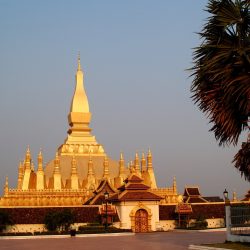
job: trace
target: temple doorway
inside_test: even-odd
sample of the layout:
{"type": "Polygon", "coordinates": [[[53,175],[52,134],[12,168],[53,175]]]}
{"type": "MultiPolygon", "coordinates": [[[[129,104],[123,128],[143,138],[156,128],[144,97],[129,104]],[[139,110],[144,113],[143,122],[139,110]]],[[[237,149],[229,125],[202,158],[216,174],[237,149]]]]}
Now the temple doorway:
{"type": "Polygon", "coordinates": [[[135,218],[135,232],[140,233],[144,232],[148,232],[148,215],[147,211],[143,209],[140,209],[136,211],[135,218]]]}

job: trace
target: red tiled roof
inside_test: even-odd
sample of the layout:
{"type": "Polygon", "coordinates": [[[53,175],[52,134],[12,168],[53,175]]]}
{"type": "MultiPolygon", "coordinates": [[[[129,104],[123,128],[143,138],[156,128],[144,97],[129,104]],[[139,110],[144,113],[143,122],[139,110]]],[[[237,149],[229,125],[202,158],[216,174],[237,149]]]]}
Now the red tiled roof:
{"type": "Polygon", "coordinates": [[[128,185],[126,187],[127,191],[128,189],[137,190],[148,190],[150,187],[142,183],[128,183],[128,185]]]}
{"type": "Polygon", "coordinates": [[[124,184],[117,189],[119,190],[123,190],[121,191],[125,190],[125,184],[124,184]]]}
{"type": "Polygon", "coordinates": [[[193,188],[188,187],[185,189],[187,192],[187,194],[191,196],[192,195],[196,195],[200,196],[201,195],[198,187],[191,187],[193,188]]]}
{"type": "Polygon", "coordinates": [[[131,175],[127,178],[126,178],[124,182],[126,183],[129,182],[134,182],[132,183],[139,182],[143,182],[143,179],[138,176],[139,175],[133,174],[131,175]]]}
{"type": "Polygon", "coordinates": [[[106,179],[104,180],[102,180],[97,188],[94,192],[96,194],[97,194],[103,191],[104,189],[104,188],[108,190],[110,194],[111,193],[115,193],[116,191],[110,184],[106,179]]]}
{"type": "Polygon", "coordinates": [[[205,203],[208,202],[204,199],[200,197],[188,197],[185,202],[188,203],[205,203]]]}
{"type": "Polygon", "coordinates": [[[218,196],[213,196],[215,197],[201,197],[204,199],[208,201],[209,202],[223,202],[224,200],[218,196]]]}
{"type": "Polygon", "coordinates": [[[137,201],[142,200],[140,201],[151,200],[156,200],[158,201],[162,199],[161,197],[150,192],[145,191],[141,191],[139,192],[127,192],[121,195],[118,199],[120,201],[137,201]]]}

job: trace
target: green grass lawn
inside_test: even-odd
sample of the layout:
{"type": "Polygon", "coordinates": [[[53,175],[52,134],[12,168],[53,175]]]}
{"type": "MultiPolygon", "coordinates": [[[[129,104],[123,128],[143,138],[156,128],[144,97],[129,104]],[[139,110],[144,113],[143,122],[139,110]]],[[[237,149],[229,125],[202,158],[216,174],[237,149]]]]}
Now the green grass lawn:
{"type": "Polygon", "coordinates": [[[203,244],[206,246],[212,247],[223,248],[227,249],[242,250],[249,250],[250,248],[250,243],[237,243],[229,242],[225,242],[225,243],[209,244],[203,244]]]}

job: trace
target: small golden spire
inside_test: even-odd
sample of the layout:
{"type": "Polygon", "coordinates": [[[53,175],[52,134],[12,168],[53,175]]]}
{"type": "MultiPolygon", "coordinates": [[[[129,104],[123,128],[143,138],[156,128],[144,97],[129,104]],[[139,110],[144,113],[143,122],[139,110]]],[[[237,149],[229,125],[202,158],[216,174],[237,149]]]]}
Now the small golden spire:
{"type": "Polygon", "coordinates": [[[124,159],[122,151],[120,154],[119,167],[119,176],[123,175],[125,170],[124,163],[124,159]]]}
{"type": "Polygon", "coordinates": [[[104,166],[103,178],[109,178],[109,164],[108,157],[106,156],[104,157],[103,168],[104,166]]]}
{"type": "Polygon", "coordinates": [[[4,188],[4,195],[8,195],[9,188],[8,177],[9,176],[6,176],[4,188]]]}
{"type": "Polygon", "coordinates": [[[38,171],[43,171],[43,159],[42,150],[41,147],[38,155],[38,159],[37,157],[38,161],[38,171]]]}
{"type": "Polygon", "coordinates": [[[150,147],[148,150],[148,155],[151,156],[152,156],[150,147]]]}
{"type": "Polygon", "coordinates": [[[19,163],[19,165],[18,170],[21,171],[23,170],[23,165],[21,160],[19,163]]]}
{"type": "Polygon", "coordinates": [[[29,145],[28,145],[25,157],[25,169],[30,169],[31,162],[31,158],[30,149],[29,145]]]}
{"type": "Polygon", "coordinates": [[[29,144],[26,151],[26,157],[30,157],[30,149],[29,144]]]}
{"type": "Polygon", "coordinates": [[[133,160],[131,160],[130,163],[130,171],[131,173],[135,173],[136,171],[135,170],[135,166],[133,160]]]}
{"type": "Polygon", "coordinates": [[[76,162],[75,154],[73,154],[71,164],[71,175],[77,175],[77,171],[76,162]]]}
{"type": "Polygon", "coordinates": [[[18,184],[17,182],[18,189],[21,189],[22,183],[22,179],[24,174],[23,171],[23,166],[21,161],[20,160],[18,171],[18,184]]]}
{"type": "Polygon", "coordinates": [[[141,170],[142,172],[146,172],[147,168],[146,165],[146,161],[145,156],[143,151],[141,159],[141,170]]]}
{"type": "Polygon", "coordinates": [[[120,152],[120,160],[124,160],[123,153],[124,152],[120,152]]]}
{"type": "Polygon", "coordinates": [[[31,165],[31,171],[35,172],[34,171],[35,169],[34,168],[34,162],[32,160],[31,165]]]}
{"type": "Polygon", "coordinates": [[[236,202],[237,200],[237,198],[236,191],[233,191],[233,202],[236,202]]]}
{"type": "Polygon", "coordinates": [[[150,148],[149,148],[147,156],[147,167],[148,169],[152,168],[152,156],[150,148]]]}
{"type": "Polygon", "coordinates": [[[174,175],[173,182],[173,189],[174,193],[177,193],[177,185],[176,178],[174,175]]]}
{"type": "Polygon", "coordinates": [[[138,173],[139,175],[140,170],[140,166],[138,153],[136,152],[135,156],[134,165],[136,173],[138,173]]]}
{"type": "Polygon", "coordinates": [[[8,176],[6,176],[5,183],[5,187],[8,187],[9,186],[8,181],[8,176]]]}
{"type": "Polygon", "coordinates": [[[56,173],[60,173],[60,167],[59,169],[60,162],[59,155],[58,157],[58,152],[56,152],[56,155],[54,161],[54,175],[56,173]]]}
{"type": "Polygon", "coordinates": [[[40,148],[38,156],[41,156],[42,158],[42,148],[40,148]]]}
{"type": "Polygon", "coordinates": [[[93,166],[92,156],[93,155],[89,154],[88,169],[88,174],[86,175],[90,176],[94,175],[93,166]]]}

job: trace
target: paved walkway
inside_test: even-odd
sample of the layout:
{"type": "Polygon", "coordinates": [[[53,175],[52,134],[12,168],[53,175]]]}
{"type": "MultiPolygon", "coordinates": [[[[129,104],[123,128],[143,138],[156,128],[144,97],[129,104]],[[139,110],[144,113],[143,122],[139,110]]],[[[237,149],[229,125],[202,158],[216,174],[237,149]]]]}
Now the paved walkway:
{"type": "Polygon", "coordinates": [[[225,232],[212,232],[182,231],[174,231],[172,232],[163,232],[151,233],[137,234],[133,236],[93,237],[77,237],[57,239],[12,239],[0,240],[0,250],[47,250],[51,249],[56,250],[76,250],[80,249],[93,250],[106,250],[166,250],[181,250],[188,249],[189,244],[214,243],[225,242],[225,232]]]}

